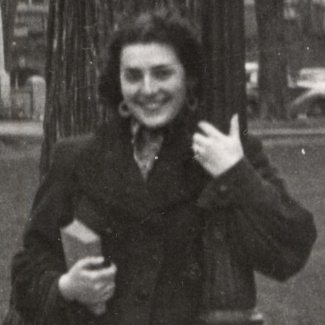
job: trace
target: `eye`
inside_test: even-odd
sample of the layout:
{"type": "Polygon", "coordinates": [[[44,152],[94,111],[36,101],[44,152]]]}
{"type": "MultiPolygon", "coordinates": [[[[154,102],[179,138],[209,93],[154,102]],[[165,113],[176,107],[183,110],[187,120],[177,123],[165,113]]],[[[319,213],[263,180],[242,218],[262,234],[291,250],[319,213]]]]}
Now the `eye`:
{"type": "Polygon", "coordinates": [[[172,76],[174,71],[173,70],[172,68],[166,67],[158,67],[160,68],[153,69],[152,73],[153,77],[159,80],[166,80],[172,76]]]}
{"type": "Polygon", "coordinates": [[[141,80],[143,76],[142,77],[142,72],[138,69],[126,69],[124,72],[124,77],[128,82],[133,83],[137,82],[141,80]]]}

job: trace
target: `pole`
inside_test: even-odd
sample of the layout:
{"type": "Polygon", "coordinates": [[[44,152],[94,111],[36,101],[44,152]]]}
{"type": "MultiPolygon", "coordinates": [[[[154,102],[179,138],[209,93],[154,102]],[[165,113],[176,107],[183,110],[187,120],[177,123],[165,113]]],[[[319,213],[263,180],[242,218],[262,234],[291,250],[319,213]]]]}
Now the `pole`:
{"type": "MultiPolygon", "coordinates": [[[[205,52],[205,113],[208,119],[222,131],[228,134],[229,128],[229,122],[233,114],[239,113],[240,121],[240,133],[243,142],[247,127],[245,110],[246,106],[245,48],[244,19],[244,0],[231,1],[227,0],[204,0],[202,4],[202,42],[205,52]]],[[[263,316],[254,310],[244,310],[233,304],[236,300],[235,281],[232,277],[231,264],[229,260],[229,247],[225,240],[226,225],[224,221],[206,220],[205,232],[203,236],[206,270],[203,303],[203,309],[199,324],[224,325],[259,325],[263,324],[263,316]],[[223,268],[217,267],[220,263],[224,263],[223,268]]]]}
{"type": "Polygon", "coordinates": [[[246,132],[247,127],[246,120],[246,112],[245,57],[244,11],[244,4],[243,0],[232,1],[222,0],[204,0],[202,4],[202,42],[205,52],[205,100],[206,114],[211,121],[224,132],[228,131],[230,118],[235,113],[239,113],[240,117],[241,133],[246,132]]]}

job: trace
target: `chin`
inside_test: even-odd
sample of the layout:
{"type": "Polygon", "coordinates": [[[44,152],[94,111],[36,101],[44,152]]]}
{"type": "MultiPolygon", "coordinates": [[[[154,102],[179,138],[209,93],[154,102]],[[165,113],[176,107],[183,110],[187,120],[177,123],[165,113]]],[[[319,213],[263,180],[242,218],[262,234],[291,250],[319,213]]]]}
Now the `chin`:
{"type": "Polygon", "coordinates": [[[142,123],[146,128],[151,129],[157,129],[161,127],[163,127],[169,123],[142,123]]]}
{"type": "Polygon", "coordinates": [[[139,116],[139,118],[138,120],[140,123],[148,128],[155,129],[167,126],[173,122],[177,116],[179,114],[167,114],[165,115],[159,114],[155,115],[147,116],[139,116]]]}
{"type": "Polygon", "coordinates": [[[166,126],[171,123],[173,119],[154,119],[150,120],[142,121],[142,124],[148,128],[151,129],[155,129],[166,126]]]}

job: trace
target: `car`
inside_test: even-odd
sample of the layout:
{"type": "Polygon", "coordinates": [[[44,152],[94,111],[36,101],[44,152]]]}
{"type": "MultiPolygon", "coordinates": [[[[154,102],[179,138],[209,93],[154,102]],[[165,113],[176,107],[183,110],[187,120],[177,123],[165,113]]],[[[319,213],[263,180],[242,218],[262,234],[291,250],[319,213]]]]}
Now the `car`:
{"type": "Polygon", "coordinates": [[[308,88],[314,88],[325,89],[325,67],[314,67],[310,68],[304,68],[299,71],[296,83],[297,83],[298,86],[308,88]]]}
{"type": "MultiPolygon", "coordinates": [[[[290,102],[288,106],[288,113],[291,118],[304,117],[314,117],[325,116],[325,67],[315,67],[313,68],[304,68],[298,71],[297,77],[294,80],[288,73],[288,80],[289,98],[290,102]]],[[[259,66],[257,62],[246,62],[245,66],[246,74],[246,82],[247,104],[246,103],[247,115],[250,118],[258,118],[260,113],[259,104],[258,76],[259,66]]]]}
{"type": "Polygon", "coordinates": [[[289,106],[289,110],[291,118],[302,117],[325,117],[325,67],[312,67],[310,68],[304,68],[299,71],[296,82],[298,87],[304,88],[307,90],[292,101],[289,106]]]}

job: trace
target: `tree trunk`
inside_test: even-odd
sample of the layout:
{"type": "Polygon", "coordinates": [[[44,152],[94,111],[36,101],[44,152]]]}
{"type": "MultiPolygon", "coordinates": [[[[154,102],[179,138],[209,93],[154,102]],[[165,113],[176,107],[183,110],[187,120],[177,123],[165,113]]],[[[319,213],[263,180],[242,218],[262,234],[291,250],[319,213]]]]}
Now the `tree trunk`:
{"type": "Polygon", "coordinates": [[[1,3],[3,27],[4,46],[5,66],[6,71],[10,71],[12,62],[11,61],[11,55],[12,47],[14,32],[14,27],[17,8],[19,0],[2,0],[1,3]]]}
{"type": "Polygon", "coordinates": [[[44,132],[45,138],[42,146],[41,167],[41,176],[48,170],[51,148],[58,139],[81,134],[90,133],[102,119],[102,115],[97,88],[100,72],[103,68],[107,45],[107,39],[109,39],[113,24],[114,14],[111,1],[90,0],[86,1],[82,0],[67,1],[63,0],[51,0],[49,6],[48,37],[48,47],[46,69],[47,94],[44,121],[44,132]]]}
{"type": "MultiPolygon", "coordinates": [[[[202,40],[205,51],[205,60],[206,64],[205,73],[205,113],[209,120],[225,133],[229,132],[229,120],[235,112],[240,114],[240,133],[243,141],[247,130],[245,111],[246,106],[245,63],[244,11],[244,3],[240,0],[235,1],[223,0],[204,0],[202,11],[202,40]]],[[[223,324],[233,324],[259,325],[263,324],[263,317],[252,310],[245,311],[237,310],[233,303],[237,299],[233,289],[236,281],[232,276],[231,264],[227,257],[229,247],[226,242],[227,235],[226,224],[220,220],[213,219],[205,220],[205,230],[203,234],[205,267],[206,272],[202,306],[203,310],[199,321],[199,325],[208,324],[212,325],[223,324]],[[217,267],[220,263],[226,264],[224,268],[217,267]]]]}
{"type": "Polygon", "coordinates": [[[202,41],[206,57],[205,80],[205,94],[207,114],[210,115],[209,119],[224,132],[228,132],[230,118],[235,113],[239,113],[241,126],[242,131],[246,130],[246,121],[245,104],[246,100],[245,77],[245,46],[244,23],[244,5],[243,0],[238,0],[235,2],[224,0],[217,1],[209,0],[204,2],[202,13],[202,41]]]}
{"type": "Polygon", "coordinates": [[[256,11],[256,15],[258,30],[259,54],[259,91],[260,95],[259,102],[261,109],[261,119],[287,119],[286,107],[287,101],[287,53],[285,44],[284,29],[284,19],[283,15],[284,9],[284,0],[255,0],[256,11]]]}

